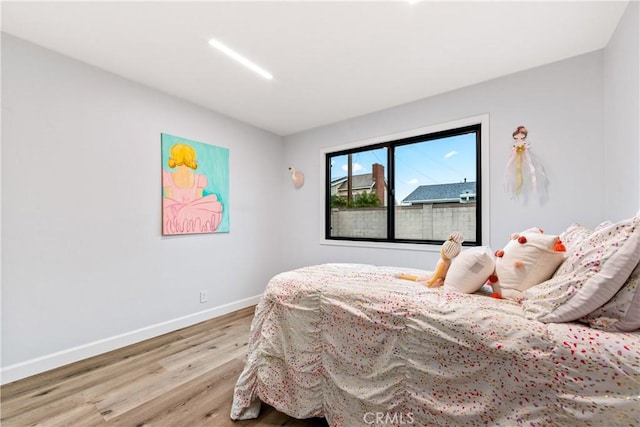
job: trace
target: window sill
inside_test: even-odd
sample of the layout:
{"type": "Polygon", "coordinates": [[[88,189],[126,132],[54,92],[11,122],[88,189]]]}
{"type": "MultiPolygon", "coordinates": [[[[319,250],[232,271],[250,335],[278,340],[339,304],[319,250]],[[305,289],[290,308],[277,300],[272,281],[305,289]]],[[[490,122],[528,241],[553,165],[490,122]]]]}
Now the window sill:
{"type": "Polygon", "coordinates": [[[441,245],[422,244],[400,243],[377,242],[357,241],[332,240],[328,239],[321,239],[319,244],[329,246],[354,247],[379,249],[400,250],[431,252],[440,252],[441,248],[441,245]]]}

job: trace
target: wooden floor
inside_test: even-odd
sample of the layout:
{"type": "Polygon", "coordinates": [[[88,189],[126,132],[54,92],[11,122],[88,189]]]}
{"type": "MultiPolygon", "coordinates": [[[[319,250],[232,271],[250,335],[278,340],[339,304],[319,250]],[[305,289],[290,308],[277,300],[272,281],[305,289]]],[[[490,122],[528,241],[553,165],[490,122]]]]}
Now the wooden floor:
{"type": "Polygon", "coordinates": [[[264,404],[259,419],[234,422],[229,418],[234,385],[244,365],[249,330],[255,307],[245,309],[149,340],[2,386],[0,390],[1,414],[0,423],[2,427],[51,426],[83,427],[100,426],[165,426],[169,427],[280,426],[328,426],[324,419],[295,420],[264,404]]]}

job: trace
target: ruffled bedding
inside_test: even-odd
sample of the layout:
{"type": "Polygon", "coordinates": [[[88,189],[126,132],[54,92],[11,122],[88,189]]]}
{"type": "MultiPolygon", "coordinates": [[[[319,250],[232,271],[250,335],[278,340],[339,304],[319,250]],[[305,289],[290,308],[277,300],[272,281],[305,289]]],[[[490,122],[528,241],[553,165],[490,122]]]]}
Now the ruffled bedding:
{"type": "Polygon", "coordinates": [[[550,425],[637,426],[640,420],[640,333],[612,333],[596,330],[579,323],[546,324],[526,319],[522,307],[515,302],[494,299],[480,293],[470,295],[427,288],[417,283],[396,278],[401,272],[425,277],[429,272],[411,269],[354,264],[326,264],[302,268],[277,275],[269,283],[256,311],[251,330],[247,363],[235,387],[231,419],[257,418],[262,401],[295,418],[325,417],[330,425],[349,427],[385,423],[389,425],[442,426],[517,425],[542,426],[550,425]]]}

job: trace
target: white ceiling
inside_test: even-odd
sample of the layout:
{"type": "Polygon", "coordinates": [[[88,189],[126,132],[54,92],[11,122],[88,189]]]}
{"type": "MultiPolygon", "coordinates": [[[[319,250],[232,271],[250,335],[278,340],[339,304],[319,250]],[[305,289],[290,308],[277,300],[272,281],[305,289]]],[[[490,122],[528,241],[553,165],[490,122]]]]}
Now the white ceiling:
{"type": "Polygon", "coordinates": [[[575,0],[566,2],[426,1],[411,4],[407,1],[372,2],[244,1],[224,2],[1,2],[2,31],[27,40],[226,115],[281,135],[286,135],[387,108],[602,48],[606,45],[628,2],[607,1],[589,2],[575,0]],[[207,42],[213,36],[275,74],[274,80],[267,80],[242,67],[209,46],[207,42]]]}

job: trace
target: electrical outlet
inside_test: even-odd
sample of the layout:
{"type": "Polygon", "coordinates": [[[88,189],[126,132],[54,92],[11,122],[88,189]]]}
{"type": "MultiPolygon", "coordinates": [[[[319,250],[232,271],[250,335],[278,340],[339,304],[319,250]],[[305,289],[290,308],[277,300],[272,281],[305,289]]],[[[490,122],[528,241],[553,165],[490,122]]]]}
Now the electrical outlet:
{"type": "Polygon", "coordinates": [[[201,290],[200,293],[200,303],[205,303],[208,301],[208,297],[207,292],[206,290],[201,290]]]}

